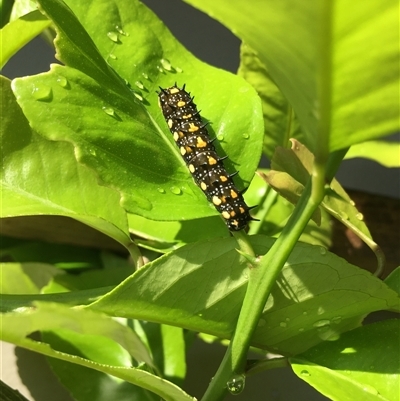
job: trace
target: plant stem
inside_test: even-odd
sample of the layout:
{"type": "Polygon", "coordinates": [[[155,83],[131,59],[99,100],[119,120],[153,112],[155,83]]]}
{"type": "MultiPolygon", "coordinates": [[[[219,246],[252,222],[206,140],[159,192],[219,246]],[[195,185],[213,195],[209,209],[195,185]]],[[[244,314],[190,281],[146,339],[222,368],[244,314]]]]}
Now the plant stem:
{"type": "Polygon", "coordinates": [[[309,181],[293,213],[284,229],[267,254],[262,257],[257,267],[249,270],[249,282],[234,335],[221,364],[201,401],[214,401],[221,400],[226,393],[226,384],[234,374],[239,374],[243,372],[245,366],[247,351],[270,292],[284,264],[309,220],[323,198],[323,190],[313,192],[322,195],[316,203],[311,197],[311,181],[309,181]]]}

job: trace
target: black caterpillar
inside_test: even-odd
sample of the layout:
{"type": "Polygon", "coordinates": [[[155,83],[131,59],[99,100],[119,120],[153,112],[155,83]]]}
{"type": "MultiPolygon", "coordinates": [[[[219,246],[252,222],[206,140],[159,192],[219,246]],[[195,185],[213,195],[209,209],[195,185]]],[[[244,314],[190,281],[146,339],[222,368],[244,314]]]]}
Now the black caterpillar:
{"type": "Polygon", "coordinates": [[[242,195],[244,191],[237,190],[232,178],[237,172],[229,175],[224,166],[223,161],[226,157],[220,158],[216,152],[206,127],[203,123],[199,112],[189,93],[185,91],[185,85],[181,89],[176,85],[166,89],[160,87],[161,91],[157,92],[159,96],[159,103],[165,119],[183,158],[187,165],[196,183],[202,190],[208,199],[221,214],[230,231],[238,231],[244,229],[250,220],[254,220],[248,212],[253,208],[247,206],[242,195]]]}

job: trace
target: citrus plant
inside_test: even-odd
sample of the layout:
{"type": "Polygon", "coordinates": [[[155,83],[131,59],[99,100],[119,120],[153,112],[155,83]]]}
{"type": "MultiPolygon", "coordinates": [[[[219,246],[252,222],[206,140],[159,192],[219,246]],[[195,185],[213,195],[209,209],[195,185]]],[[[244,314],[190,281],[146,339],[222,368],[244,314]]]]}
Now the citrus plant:
{"type": "Polygon", "coordinates": [[[149,9],[137,0],[95,0],[89,3],[76,0],[38,0],[37,6],[15,1],[10,20],[2,29],[2,66],[24,45],[44,30],[55,32],[54,49],[60,63],[51,65],[48,72],[9,80],[2,76],[2,199],[1,214],[4,228],[30,221],[35,225],[18,238],[2,237],[2,340],[46,355],[58,378],[77,401],[116,400],[194,400],[182,387],[186,372],[185,353],[196,332],[213,336],[214,341],[230,340],[219,368],[201,401],[222,400],[227,393],[245,393],[245,377],[270,369],[290,365],[295,374],[332,400],[398,400],[399,361],[394,352],[399,340],[399,323],[394,319],[363,326],[362,321],[369,313],[381,310],[399,311],[399,269],[383,281],[377,277],[385,260],[356,206],[334,177],[345,155],[368,157],[392,167],[398,167],[398,143],[389,144],[380,138],[398,131],[398,4],[391,0],[364,2],[329,1],[307,2],[258,0],[253,2],[196,0],[186,1],[217,19],[242,40],[240,69],[236,75],[203,63],[183,47],[149,9]],[[223,164],[239,189],[249,205],[258,205],[248,229],[230,232],[221,217],[192,178],[159,107],[156,91],[176,85],[192,92],[218,156],[227,156],[223,164]],[[376,276],[329,252],[329,218],[338,219],[372,248],[377,258],[376,276]],[[71,219],[93,228],[105,244],[87,241],[71,219]],[[271,169],[256,171],[262,153],[271,159],[271,169]],[[249,346],[259,353],[260,359],[247,361],[249,346]],[[64,239],[64,226],[77,230],[64,239]],[[264,357],[267,351],[281,356],[274,358],[264,357]],[[52,224],[62,215],[61,226],[52,224]]]}

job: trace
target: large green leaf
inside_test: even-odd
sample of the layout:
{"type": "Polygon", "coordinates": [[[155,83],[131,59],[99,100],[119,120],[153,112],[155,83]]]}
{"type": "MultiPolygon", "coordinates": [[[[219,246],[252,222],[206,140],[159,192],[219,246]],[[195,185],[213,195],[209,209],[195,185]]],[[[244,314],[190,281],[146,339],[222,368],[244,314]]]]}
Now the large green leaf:
{"type": "MultiPolygon", "coordinates": [[[[26,308],[17,312],[2,315],[3,328],[1,334],[3,340],[48,356],[96,370],[103,373],[114,376],[151,391],[166,400],[173,401],[193,401],[193,399],[176,386],[169,382],[140,368],[132,366],[131,355],[137,362],[145,362],[151,367],[152,363],[147,350],[132,330],[114,321],[110,318],[92,311],[79,309],[70,309],[64,305],[37,303],[34,308],[26,308]],[[49,343],[36,341],[27,336],[35,331],[42,331],[49,332],[48,337],[49,343]]],[[[101,385],[107,384],[105,380],[98,379],[98,392],[102,389],[101,385]]],[[[102,379],[107,378],[103,374],[102,379]]]]}
{"type": "Polygon", "coordinates": [[[291,359],[292,368],[297,375],[330,399],[336,401],[351,401],[355,400],[376,401],[394,401],[399,399],[400,361],[398,357],[400,349],[399,345],[400,327],[399,320],[395,319],[376,323],[361,327],[344,334],[336,341],[323,343],[296,357],[291,359]]]}
{"type": "MultiPolygon", "coordinates": [[[[42,135],[52,140],[72,142],[78,160],[96,171],[104,184],[111,186],[120,192],[122,205],[129,212],[158,220],[183,220],[215,215],[216,211],[207,202],[202,192],[193,182],[158,107],[155,91],[159,86],[170,86],[176,81],[181,85],[185,83],[196,97],[196,101],[205,119],[212,122],[211,135],[220,139],[216,146],[222,154],[229,154],[228,171],[240,170],[239,187],[251,180],[259,160],[263,132],[260,102],[254,91],[245,81],[238,77],[200,62],[177,42],[153,13],[137,1],[97,1],[91,4],[74,1],[68,1],[78,18],[58,0],[40,0],[41,7],[56,26],[58,36],[56,41],[57,55],[68,67],[55,66],[47,73],[15,80],[13,86],[19,102],[32,127],[42,135]],[[134,90],[128,88],[121,79],[128,81],[134,90]]],[[[215,219],[217,225],[224,224],[215,219]]]]}
{"type": "Polygon", "coordinates": [[[400,142],[378,141],[368,141],[361,143],[352,146],[346,154],[345,159],[356,158],[366,158],[377,162],[386,167],[391,168],[400,168],[400,142]]]}
{"type": "MultiPolygon", "coordinates": [[[[331,151],[398,131],[399,124],[398,113],[399,108],[398,41],[398,2],[394,0],[371,1],[367,2],[360,0],[353,1],[339,0],[334,1],[258,0],[250,2],[243,0],[235,1],[234,6],[230,0],[184,0],[220,21],[253,49],[273,80],[293,107],[307,138],[306,143],[314,153],[318,153],[319,147],[328,142],[331,151]],[[330,137],[322,136],[318,128],[319,123],[330,126],[330,137]]],[[[272,134],[283,136],[283,132],[272,134]]]]}
{"type": "MultiPolygon", "coordinates": [[[[112,315],[152,321],[174,325],[215,335],[222,338],[229,338],[234,330],[246,287],[248,275],[246,264],[236,250],[237,244],[233,238],[228,238],[187,245],[150,263],[135,273],[112,291],[89,306],[112,315]]],[[[398,295],[370,273],[353,266],[318,246],[299,244],[292,252],[276,283],[266,306],[253,340],[253,345],[285,354],[297,354],[327,338],[333,338],[342,332],[358,326],[363,316],[371,311],[391,308],[398,309],[398,295]]],[[[261,255],[266,253],[273,241],[264,237],[250,237],[256,253],[261,255]]]]}
{"type": "Polygon", "coordinates": [[[241,49],[240,65],[238,74],[242,76],[254,87],[261,98],[263,111],[265,135],[264,140],[263,152],[271,159],[275,150],[276,146],[289,147],[289,138],[296,138],[303,143],[307,143],[307,137],[302,133],[297,119],[292,108],[287,100],[272,79],[266,65],[265,66],[254,51],[247,44],[242,44],[241,49]]]}
{"type": "Polygon", "coordinates": [[[38,35],[52,23],[38,11],[37,10],[23,16],[18,19],[7,24],[0,30],[2,50],[0,56],[0,68],[3,68],[4,66],[13,55],[31,40],[38,35]]]}
{"type": "Polygon", "coordinates": [[[29,126],[10,89],[10,82],[3,77],[0,81],[1,86],[2,104],[8,111],[3,114],[0,132],[2,144],[2,161],[1,184],[2,198],[1,217],[11,217],[43,214],[68,216],[87,224],[108,235],[127,247],[131,244],[128,231],[126,215],[123,209],[119,205],[119,198],[116,192],[108,188],[98,185],[95,175],[76,161],[71,144],[64,142],[55,142],[47,140],[35,133],[29,126]]]}

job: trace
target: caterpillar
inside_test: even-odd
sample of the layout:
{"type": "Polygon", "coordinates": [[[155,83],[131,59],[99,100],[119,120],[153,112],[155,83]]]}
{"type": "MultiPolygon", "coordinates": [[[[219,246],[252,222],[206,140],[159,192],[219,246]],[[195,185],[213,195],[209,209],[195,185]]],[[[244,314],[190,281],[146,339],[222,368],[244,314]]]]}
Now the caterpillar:
{"type": "Polygon", "coordinates": [[[249,221],[254,220],[248,212],[254,207],[248,207],[243,198],[244,191],[238,191],[232,177],[238,173],[228,174],[222,161],[227,157],[219,157],[213,144],[214,139],[211,138],[196,106],[190,94],[185,91],[185,84],[181,89],[176,84],[168,88],[160,88],[159,97],[159,105],[169,128],[184,160],[195,182],[201,189],[208,199],[222,216],[229,230],[238,231],[247,227],[249,221]]]}

